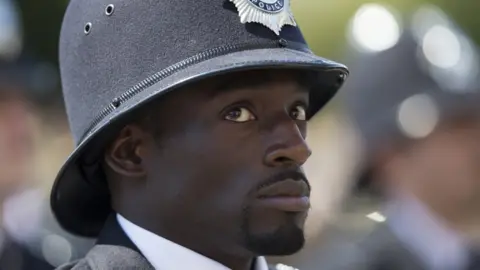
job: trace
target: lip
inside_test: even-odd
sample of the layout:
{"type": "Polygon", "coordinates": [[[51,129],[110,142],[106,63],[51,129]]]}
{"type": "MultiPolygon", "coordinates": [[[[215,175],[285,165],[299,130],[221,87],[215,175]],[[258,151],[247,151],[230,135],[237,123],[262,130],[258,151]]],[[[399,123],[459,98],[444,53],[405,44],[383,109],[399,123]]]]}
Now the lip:
{"type": "Polygon", "coordinates": [[[283,196],[285,197],[272,197],[262,198],[258,200],[259,204],[265,207],[269,208],[273,208],[281,211],[288,212],[305,212],[309,210],[310,206],[310,200],[308,196],[293,197],[289,197],[283,196]]]}
{"type": "Polygon", "coordinates": [[[304,180],[300,180],[286,179],[288,180],[281,181],[263,188],[259,190],[258,195],[257,193],[258,198],[262,199],[272,197],[301,197],[306,196],[308,197],[310,192],[308,184],[304,180]]]}
{"type": "Polygon", "coordinates": [[[310,201],[309,196],[310,190],[308,185],[305,181],[299,180],[288,179],[266,187],[260,190],[257,197],[260,204],[267,207],[277,209],[282,211],[291,212],[303,212],[307,211],[310,207],[310,201]]]}

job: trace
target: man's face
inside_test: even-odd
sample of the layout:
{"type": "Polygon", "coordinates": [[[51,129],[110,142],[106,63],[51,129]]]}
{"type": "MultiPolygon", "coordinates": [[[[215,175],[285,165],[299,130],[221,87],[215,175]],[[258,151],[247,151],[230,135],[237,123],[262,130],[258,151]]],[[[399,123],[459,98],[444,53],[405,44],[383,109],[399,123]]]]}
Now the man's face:
{"type": "Polygon", "coordinates": [[[305,114],[309,100],[308,89],[300,85],[297,74],[285,71],[257,72],[240,73],[207,81],[172,93],[157,103],[148,122],[155,122],[154,132],[150,132],[152,139],[147,141],[142,154],[146,178],[137,197],[138,211],[151,219],[151,230],[178,243],[188,243],[190,248],[197,250],[209,245],[213,247],[224,247],[231,252],[246,252],[265,255],[286,255],[298,251],[304,244],[303,228],[309,207],[310,187],[301,167],[311,153],[305,141],[307,124],[305,114]]]}
{"type": "Polygon", "coordinates": [[[403,155],[404,181],[437,210],[453,218],[460,218],[460,216],[480,216],[478,209],[480,201],[480,121],[475,118],[466,118],[462,117],[443,122],[436,131],[423,140],[413,144],[403,155]]]}

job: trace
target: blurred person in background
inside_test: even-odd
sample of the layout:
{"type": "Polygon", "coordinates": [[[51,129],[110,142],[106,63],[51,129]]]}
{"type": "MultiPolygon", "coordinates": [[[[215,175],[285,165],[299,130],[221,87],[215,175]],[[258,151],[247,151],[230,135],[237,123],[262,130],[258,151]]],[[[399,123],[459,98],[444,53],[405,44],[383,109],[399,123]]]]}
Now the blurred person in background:
{"type": "Polygon", "coordinates": [[[33,146],[33,136],[32,119],[25,92],[24,75],[18,60],[22,49],[22,42],[20,22],[16,7],[12,1],[0,0],[0,7],[0,269],[5,270],[28,269],[52,269],[53,267],[32,251],[28,243],[32,236],[32,230],[23,230],[14,225],[18,211],[27,212],[30,218],[22,221],[29,223],[22,227],[28,227],[39,220],[37,208],[31,206],[37,204],[33,201],[24,201],[24,205],[17,209],[18,204],[13,203],[16,194],[27,188],[31,182],[31,158],[33,146]],[[29,211],[24,209],[34,210],[29,211]]]}
{"type": "Polygon", "coordinates": [[[15,68],[15,63],[0,61],[0,207],[0,222],[0,269],[10,270],[21,269],[54,269],[51,265],[45,262],[41,254],[32,252],[30,242],[41,222],[39,203],[40,201],[34,190],[28,191],[32,184],[31,172],[33,149],[33,121],[28,103],[25,97],[23,84],[15,79],[22,71],[15,68]],[[18,199],[25,195],[24,199],[18,199]]]}
{"type": "MultiPolygon", "coordinates": [[[[40,129],[39,124],[42,120],[37,102],[53,89],[56,77],[55,70],[45,63],[32,58],[24,49],[21,17],[15,1],[0,0],[0,270],[33,270],[52,269],[57,265],[64,263],[77,256],[83,255],[81,251],[85,244],[61,231],[50,212],[41,183],[45,179],[40,179],[37,167],[40,129]]],[[[50,155],[44,155],[42,159],[50,161],[53,149],[49,149],[50,155]]],[[[40,144],[47,143],[43,140],[40,144]]]]}
{"type": "Polygon", "coordinates": [[[380,224],[351,250],[337,260],[340,261],[331,269],[348,269],[457,270],[480,269],[478,254],[480,243],[480,90],[478,67],[477,49],[461,31],[441,12],[432,7],[420,9],[414,16],[394,45],[382,50],[359,53],[351,65],[352,75],[341,96],[345,102],[345,109],[358,130],[364,144],[362,172],[357,191],[362,192],[366,191],[381,197],[384,209],[375,215],[380,224]]]}

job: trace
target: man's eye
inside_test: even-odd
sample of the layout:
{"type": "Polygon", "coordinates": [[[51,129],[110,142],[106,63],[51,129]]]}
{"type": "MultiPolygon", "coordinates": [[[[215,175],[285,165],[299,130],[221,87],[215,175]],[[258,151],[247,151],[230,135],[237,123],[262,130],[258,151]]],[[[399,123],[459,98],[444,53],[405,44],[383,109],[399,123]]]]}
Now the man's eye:
{"type": "Polygon", "coordinates": [[[244,122],[256,120],[256,118],[252,112],[246,108],[242,107],[237,107],[227,112],[225,116],[225,119],[230,121],[239,122],[244,122]]]}
{"type": "Polygon", "coordinates": [[[304,106],[302,106],[298,105],[293,108],[290,114],[291,114],[291,117],[295,120],[305,121],[306,119],[306,110],[304,106]]]}

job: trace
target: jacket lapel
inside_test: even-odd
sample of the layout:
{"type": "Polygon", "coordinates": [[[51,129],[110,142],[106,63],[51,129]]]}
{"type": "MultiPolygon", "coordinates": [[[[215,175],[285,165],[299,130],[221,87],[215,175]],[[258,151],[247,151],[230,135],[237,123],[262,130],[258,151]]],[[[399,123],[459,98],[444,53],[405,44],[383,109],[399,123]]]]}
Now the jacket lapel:
{"type": "MultiPolygon", "coordinates": [[[[128,237],[122,229],[117,221],[115,212],[108,218],[97,240],[95,247],[87,254],[87,258],[94,261],[98,267],[98,269],[137,269],[154,270],[153,266],[151,265],[132,241],[128,237]]],[[[272,266],[269,266],[269,269],[278,269],[272,266]]]]}
{"type": "Polygon", "coordinates": [[[112,213],[108,218],[104,226],[104,227],[100,233],[98,239],[97,237],[96,245],[110,245],[124,247],[132,250],[140,254],[141,254],[140,250],[136,246],[129,238],[122,229],[117,221],[115,213],[112,213]]]}
{"type": "Polygon", "coordinates": [[[97,245],[87,254],[86,258],[90,265],[91,266],[95,266],[91,269],[111,269],[122,270],[133,269],[150,270],[154,270],[154,267],[147,261],[145,257],[131,249],[124,247],[120,246],[106,245],[97,245]]]}
{"type": "Polygon", "coordinates": [[[107,220],[97,240],[95,247],[87,254],[87,258],[95,262],[99,269],[137,269],[154,270],[153,266],[151,265],[132,241],[128,237],[117,222],[116,214],[112,213],[107,220]]]}

